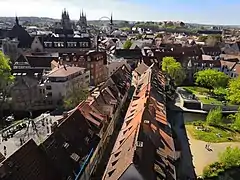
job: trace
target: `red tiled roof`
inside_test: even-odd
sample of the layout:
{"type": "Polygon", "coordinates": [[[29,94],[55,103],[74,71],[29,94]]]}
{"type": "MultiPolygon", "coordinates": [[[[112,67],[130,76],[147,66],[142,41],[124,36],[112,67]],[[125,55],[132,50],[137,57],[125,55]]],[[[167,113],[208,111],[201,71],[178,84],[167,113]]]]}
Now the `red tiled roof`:
{"type": "MultiPolygon", "coordinates": [[[[155,149],[156,155],[159,150],[166,157],[170,157],[174,158],[175,149],[173,139],[171,135],[171,128],[166,118],[166,112],[165,103],[155,98],[158,96],[166,96],[163,94],[159,94],[155,97],[156,90],[153,91],[154,88],[161,88],[165,83],[163,75],[164,74],[158,73],[153,76],[155,72],[150,67],[140,78],[138,82],[138,87],[137,87],[132,100],[127,111],[124,122],[118,136],[105,172],[103,178],[105,180],[116,180],[123,176],[127,170],[130,165],[134,164],[138,165],[145,164],[145,166],[153,167],[155,165],[149,163],[155,162],[155,159],[148,159],[155,156],[150,156],[147,158],[148,160],[141,159],[141,156],[146,157],[147,150],[148,146],[138,147],[137,144],[141,141],[145,144],[149,144],[149,138],[152,142],[152,148],[155,149]],[[137,153],[138,155],[138,148],[142,148],[141,152],[145,154],[139,155],[139,161],[145,161],[143,162],[135,162],[134,160],[137,153]],[[152,85],[153,79],[157,79],[158,82],[156,86],[152,85]],[[148,136],[148,140],[144,139],[142,135],[143,133],[148,136]],[[165,129],[170,129],[168,131],[165,129]]],[[[159,166],[164,176],[168,177],[170,173],[173,179],[176,178],[175,167],[168,160],[163,158],[159,156],[159,158],[162,158],[163,165],[159,166]],[[172,174],[165,168],[167,166],[173,169],[172,174]]],[[[154,168],[148,172],[138,172],[141,174],[147,176],[147,178],[154,177],[156,178],[156,173],[154,173],[154,168]]]]}

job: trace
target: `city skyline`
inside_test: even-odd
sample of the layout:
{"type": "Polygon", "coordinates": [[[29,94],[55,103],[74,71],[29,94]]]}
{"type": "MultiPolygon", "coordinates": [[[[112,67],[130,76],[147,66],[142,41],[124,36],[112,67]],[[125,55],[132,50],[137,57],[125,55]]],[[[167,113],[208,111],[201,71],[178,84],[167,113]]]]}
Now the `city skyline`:
{"type": "Polygon", "coordinates": [[[159,0],[128,0],[130,1],[122,0],[90,0],[86,1],[80,0],[81,1],[73,0],[69,1],[57,0],[41,0],[37,1],[29,0],[23,0],[20,2],[16,0],[0,0],[1,7],[0,16],[30,16],[47,17],[60,19],[62,10],[65,8],[68,10],[71,20],[78,20],[82,9],[87,15],[87,20],[96,20],[103,16],[110,16],[112,12],[114,20],[143,21],[163,21],[165,20],[180,21],[192,23],[211,24],[236,25],[240,25],[240,18],[236,18],[235,15],[240,6],[240,2],[233,0],[226,1],[220,0],[213,0],[209,1],[205,0],[197,0],[193,1],[187,0],[171,0],[159,2],[159,0]]]}

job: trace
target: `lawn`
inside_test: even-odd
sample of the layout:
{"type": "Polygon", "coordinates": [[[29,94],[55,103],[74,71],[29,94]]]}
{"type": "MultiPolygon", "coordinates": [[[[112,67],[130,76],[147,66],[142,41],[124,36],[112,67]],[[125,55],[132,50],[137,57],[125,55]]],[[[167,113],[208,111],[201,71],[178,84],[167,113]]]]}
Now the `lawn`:
{"type": "Polygon", "coordinates": [[[193,137],[196,139],[201,140],[207,142],[217,143],[222,142],[231,142],[235,141],[240,142],[240,134],[229,130],[225,130],[215,127],[204,125],[205,126],[203,127],[208,129],[208,131],[197,130],[196,127],[198,127],[191,124],[187,124],[186,127],[187,130],[191,135],[193,137]],[[217,135],[220,134],[220,136],[217,135]],[[230,137],[231,139],[231,140],[229,139],[230,137]]]}
{"type": "Polygon", "coordinates": [[[222,101],[220,101],[216,99],[211,97],[207,98],[208,97],[198,96],[196,95],[200,101],[204,104],[208,104],[221,105],[223,104],[222,101]]]}
{"type": "Polygon", "coordinates": [[[207,104],[222,105],[222,101],[217,100],[216,98],[210,97],[209,98],[210,93],[209,89],[203,87],[193,86],[184,86],[186,87],[181,87],[184,89],[189,92],[191,92],[191,93],[196,95],[196,96],[202,103],[207,104]]]}
{"type": "Polygon", "coordinates": [[[188,91],[196,95],[208,95],[209,94],[209,90],[206,88],[195,86],[183,86],[185,87],[181,87],[188,91]]]}

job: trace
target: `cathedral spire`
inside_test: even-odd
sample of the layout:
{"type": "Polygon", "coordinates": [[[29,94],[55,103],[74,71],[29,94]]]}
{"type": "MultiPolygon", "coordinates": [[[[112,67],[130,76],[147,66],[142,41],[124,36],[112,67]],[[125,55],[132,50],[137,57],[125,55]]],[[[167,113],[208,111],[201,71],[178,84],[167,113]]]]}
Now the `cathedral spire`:
{"type": "Polygon", "coordinates": [[[15,24],[18,25],[19,25],[19,21],[17,15],[15,18],[15,24]]]}
{"type": "Polygon", "coordinates": [[[113,25],[113,21],[112,14],[111,12],[110,24],[113,25]]]}
{"type": "Polygon", "coordinates": [[[82,10],[82,18],[84,16],[83,9],[82,10]]]}

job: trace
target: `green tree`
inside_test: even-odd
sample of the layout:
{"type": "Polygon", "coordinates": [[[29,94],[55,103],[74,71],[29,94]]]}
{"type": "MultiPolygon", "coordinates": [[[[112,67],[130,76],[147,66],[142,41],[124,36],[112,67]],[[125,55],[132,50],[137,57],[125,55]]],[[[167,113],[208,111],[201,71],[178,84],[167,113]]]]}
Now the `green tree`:
{"type": "Polygon", "coordinates": [[[205,42],[206,42],[206,45],[209,46],[213,47],[216,46],[219,41],[217,40],[218,39],[213,36],[208,36],[205,42]]]}
{"type": "Polygon", "coordinates": [[[206,123],[211,126],[218,125],[220,125],[222,122],[222,112],[220,107],[212,109],[211,109],[208,114],[206,119],[206,123]]]}
{"type": "Polygon", "coordinates": [[[186,77],[186,76],[185,72],[180,63],[176,61],[173,57],[164,57],[162,63],[162,70],[170,76],[174,81],[175,85],[179,85],[183,82],[186,77]]]}
{"type": "Polygon", "coordinates": [[[78,105],[83,101],[86,100],[89,94],[89,92],[87,88],[87,87],[82,86],[77,84],[73,85],[72,85],[68,92],[68,94],[65,98],[64,96],[64,106],[66,109],[70,109],[74,108],[78,105]]]}
{"type": "Polygon", "coordinates": [[[128,39],[128,41],[127,39],[123,46],[124,49],[130,49],[130,48],[132,45],[133,44],[131,40],[128,39]]]}
{"type": "Polygon", "coordinates": [[[225,151],[219,154],[219,159],[221,163],[223,163],[226,168],[228,168],[240,166],[240,149],[237,147],[233,147],[235,148],[228,146],[230,147],[227,147],[225,151]]]}
{"type": "Polygon", "coordinates": [[[208,37],[209,36],[199,36],[198,39],[198,41],[205,42],[206,42],[206,41],[208,37]]]}
{"type": "Polygon", "coordinates": [[[121,27],[120,30],[125,31],[130,31],[132,29],[129,27],[121,27]]]}
{"type": "Polygon", "coordinates": [[[12,76],[11,72],[11,68],[9,64],[10,63],[9,58],[7,58],[0,50],[0,110],[1,112],[0,117],[2,117],[2,107],[5,102],[6,102],[7,98],[8,94],[9,96],[9,91],[11,86],[14,81],[14,76],[12,76]]]}
{"type": "Polygon", "coordinates": [[[200,86],[202,86],[206,88],[212,89],[220,87],[226,87],[228,83],[229,79],[229,78],[225,73],[217,71],[218,70],[211,69],[207,69],[205,70],[199,71],[194,75],[196,80],[195,81],[196,84],[200,86]]]}
{"type": "Polygon", "coordinates": [[[176,60],[172,57],[164,57],[162,63],[162,71],[167,72],[168,72],[169,65],[174,64],[172,63],[176,63],[176,60]]]}
{"type": "Polygon", "coordinates": [[[232,124],[231,125],[232,128],[238,131],[240,131],[240,108],[239,108],[237,113],[228,115],[227,118],[232,124]]]}
{"type": "Polygon", "coordinates": [[[227,99],[233,103],[236,104],[240,104],[240,75],[239,77],[232,79],[229,81],[228,90],[227,99]]]}
{"type": "Polygon", "coordinates": [[[159,33],[156,35],[156,38],[163,38],[163,35],[159,33]]]}
{"type": "Polygon", "coordinates": [[[143,37],[143,35],[141,34],[137,34],[136,37],[138,39],[142,39],[143,37]]]}

